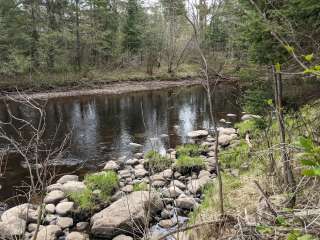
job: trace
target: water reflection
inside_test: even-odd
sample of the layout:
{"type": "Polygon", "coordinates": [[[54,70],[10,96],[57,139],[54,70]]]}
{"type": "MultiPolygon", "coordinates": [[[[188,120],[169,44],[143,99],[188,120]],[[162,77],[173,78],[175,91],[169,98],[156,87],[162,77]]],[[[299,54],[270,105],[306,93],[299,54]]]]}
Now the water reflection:
{"type": "MultiPolygon", "coordinates": [[[[130,157],[132,153],[132,148],[128,143],[135,142],[143,145],[143,151],[147,151],[153,148],[157,148],[163,153],[169,148],[187,141],[187,133],[195,129],[208,127],[208,104],[203,88],[199,87],[184,88],[159,91],[151,91],[124,95],[66,98],[50,100],[46,105],[47,117],[47,124],[46,139],[52,139],[58,126],[60,130],[57,134],[57,142],[61,141],[68,132],[72,131],[71,144],[65,157],[60,164],[64,165],[64,170],[72,170],[83,164],[82,172],[96,170],[106,161],[124,156],[130,157]]],[[[3,187],[0,191],[0,200],[12,196],[14,187],[20,185],[22,180],[26,180],[27,173],[17,156],[11,155],[9,159],[7,172],[4,178],[0,178],[0,183],[3,187]]],[[[217,110],[219,118],[230,112],[236,113],[240,110],[236,105],[236,97],[232,88],[224,87],[219,90],[215,100],[218,104],[217,110]]],[[[18,104],[11,104],[10,108],[17,116],[30,120],[36,120],[37,116],[26,107],[18,104]]],[[[1,114],[0,119],[4,120],[8,118],[4,106],[0,105],[1,114]]],[[[31,133],[25,131],[26,136],[31,133]]]]}

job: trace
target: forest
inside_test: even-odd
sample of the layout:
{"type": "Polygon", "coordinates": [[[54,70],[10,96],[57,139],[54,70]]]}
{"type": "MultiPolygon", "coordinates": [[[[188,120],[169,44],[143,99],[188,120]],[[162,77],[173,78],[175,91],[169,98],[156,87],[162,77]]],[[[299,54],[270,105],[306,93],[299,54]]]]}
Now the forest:
{"type": "Polygon", "coordinates": [[[320,239],[320,48],[320,0],[0,0],[0,239],[49,240],[142,240],[250,239],[313,240],[320,239]]]}

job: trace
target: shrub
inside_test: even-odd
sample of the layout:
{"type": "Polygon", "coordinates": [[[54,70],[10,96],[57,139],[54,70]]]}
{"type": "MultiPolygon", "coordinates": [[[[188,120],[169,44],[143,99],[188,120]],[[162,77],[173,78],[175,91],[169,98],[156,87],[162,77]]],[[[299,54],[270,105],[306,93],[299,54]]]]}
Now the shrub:
{"type": "Polygon", "coordinates": [[[148,186],[147,183],[143,182],[139,183],[137,183],[133,185],[133,191],[146,191],[148,190],[148,186]]]}
{"type": "Polygon", "coordinates": [[[145,167],[149,170],[151,169],[156,172],[160,172],[171,167],[173,160],[165,156],[162,156],[157,152],[153,150],[150,150],[145,156],[145,158],[149,161],[145,162],[145,167]]]}
{"type": "Polygon", "coordinates": [[[244,163],[248,160],[249,148],[247,144],[243,139],[238,145],[232,148],[227,149],[223,151],[221,151],[220,156],[219,154],[221,165],[222,163],[223,167],[230,168],[238,168],[244,163]]]}
{"type": "Polygon", "coordinates": [[[180,155],[176,162],[176,168],[183,174],[191,173],[193,171],[199,171],[205,167],[205,163],[203,158],[199,157],[192,157],[185,155],[180,155]]]}
{"type": "Polygon", "coordinates": [[[182,145],[177,147],[176,149],[177,153],[177,157],[184,155],[192,157],[200,156],[202,153],[206,151],[208,147],[206,146],[199,145],[195,144],[185,144],[187,145],[182,145]]]}
{"type": "Polygon", "coordinates": [[[119,180],[117,174],[113,171],[109,171],[105,172],[101,172],[101,173],[87,175],[84,180],[88,188],[93,191],[97,189],[101,191],[101,198],[104,200],[108,200],[111,195],[115,192],[119,185],[119,180]]]}
{"type": "Polygon", "coordinates": [[[75,204],[79,206],[80,209],[85,210],[90,210],[94,209],[96,205],[92,191],[93,190],[87,189],[83,190],[85,191],[79,192],[71,192],[69,196],[71,200],[75,202],[75,204]]]}

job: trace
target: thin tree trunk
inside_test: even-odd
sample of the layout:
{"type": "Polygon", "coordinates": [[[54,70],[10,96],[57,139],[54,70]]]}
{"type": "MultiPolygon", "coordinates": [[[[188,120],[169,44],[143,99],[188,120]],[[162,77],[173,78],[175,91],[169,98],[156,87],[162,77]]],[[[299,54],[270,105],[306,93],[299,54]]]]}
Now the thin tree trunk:
{"type": "MultiPolygon", "coordinates": [[[[284,118],[283,110],[282,97],[283,91],[281,74],[276,71],[275,66],[273,66],[272,69],[273,71],[275,87],[274,86],[275,94],[275,99],[277,116],[279,128],[280,140],[280,144],[281,158],[283,165],[283,169],[284,181],[286,185],[290,188],[289,191],[294,194],[296,185],[291,166],[286,146],[286,138],[284,118]]],[[[295,196],[291,196],[290,199],[289,206],[292,207],[295,205],[295,196]]]]}
{"type": "MultiPolygon", "coordinates": [[[[46,2],[47,12],[49,23],[48,21],[49,28],[48,26],[49,31],[56,31],[56,25],[54,13],[54,8],[53,3],[51,0],[47,0],[46,2]]],[[[49,71],[53,71],[55,63],[54,48],[55,42],[53,42],[49,41],[49,47],[47,55],[48,55],[47,66],[49,71]]]]}
{"type": "Polygon", "coordinates": [[[76,60],[77,70],[80,71],[81,71],[81,52],[80,39],[80,35],[79,24],[80,26],[79,19],[79,1],[81,0],[75,0],[76,2],[76,60]]]}
{"type": "Polygon", "coordinates": [[[38,51],[37,47],[38,47],[39,36],[37,31],[37,27],[36,10],[37,0],[32,0],[31,5],[31,15],[32,29],[31,38],[32,36],[31,47],[31,72],[33,72],[38,68],[39,64],[38,55],[38,51]]]}

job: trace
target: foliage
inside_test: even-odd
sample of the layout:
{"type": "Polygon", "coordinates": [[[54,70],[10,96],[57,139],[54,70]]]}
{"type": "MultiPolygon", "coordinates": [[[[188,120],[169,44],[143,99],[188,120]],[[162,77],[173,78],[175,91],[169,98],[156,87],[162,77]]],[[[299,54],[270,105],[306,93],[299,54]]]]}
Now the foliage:
{"type": "Polygon", "coordinates": [[[203,146],[198,144],[187,144],[176,147],[176,151],[177,157],[184,155],[188,156],[193,157],[199,156],[206,151],[208,147],[207,146],[203,146]]]}
{"type": "Polygon", "coordinates": [[[90,211],[94,209],[96,205],[93,192],[89,189],[85,189],[84,191],[78,192],[71,192],[69,196],[72,201],[74,201],[77,206],[79,206],[80,209],[90,211]]]}
{"type": "Polygon", "coordinates": [[[118,187],[119,183],[119,180],[117,174],[113,171],[105,171],[107,172],[103,172],[94,174],[86,175],[84,181],[87,187],[91,190],[100,190],[101,192],[101,197],[105,202],[111,196],[118,187]]]}
{"type": "Polygon", "coordinates": [[[299,157],[300,161],[303,166],[308,167],[308,169],[304,169],[302,173],[307,176],[320,176],[320,146],[317,146],[310,138],[300,137],[298,144],[298,148],[299,146],[303,152],[302,153],[299,157]]]}
{"type": "Polygon", "coordinates": [[[193,171],[199,171],[204,168],[206,167],[205,162],[203,158],[201,157],[193,157],[185,155],[180,155],[176,161],[175,166],[178,170],[180,172],[183,174],[187,174],[192,172],[193,171]]]}
{"type": "Polygon", "coordinates": [[[144,182],[140,182],[142,183],[137,183],[133,185],[133,191],[147,191],[148,189],[148,184],[144,182]]]}
{"type": "Polygon", "coordinates": [[[257,132],[258,131],[257,126],[257,121],[252,119],[253,120],[246,120],[235,124],[235,128],[239,129],[238,130],[238,132],[241,137],[245,137],[246,133],[251,133],[249,134],[255,135],[257,132]]]}
{"type": "Polygon", "coordinates": [[[248,162],[249,158],[249,148],[247,143],[243,140],[241,140],[241,142],[237,145],[231,148],[228,148],[220,152],[220,161],[223,166],[227,168],[238,169],[240,168],[242,164],[248,162]]]}
{"type": "Polygon", "coordinates": [[[148,160],[145,164],[147,169],[157,172],[160,172],[166,169],[170,168],[173,162],[172,159],[168,158],[167,156],[163,156],[157,152],[153,150],[150,151],[145,154],[145,158],[148,160]]]}

